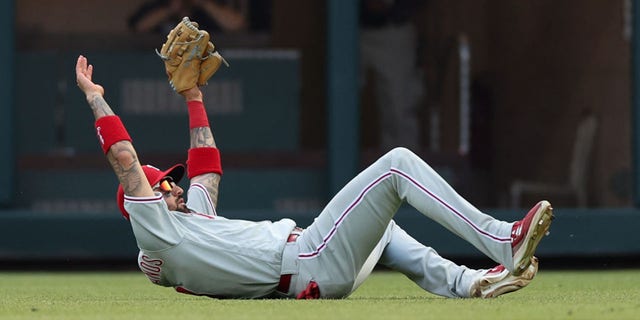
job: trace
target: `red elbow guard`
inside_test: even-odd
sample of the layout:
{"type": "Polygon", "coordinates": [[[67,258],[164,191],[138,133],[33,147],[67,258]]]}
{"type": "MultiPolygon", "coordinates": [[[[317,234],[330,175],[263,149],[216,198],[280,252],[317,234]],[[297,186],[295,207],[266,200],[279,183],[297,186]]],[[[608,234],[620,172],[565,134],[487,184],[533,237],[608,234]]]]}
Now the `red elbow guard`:
{"type": "Polygon", "coordinates": [[[119,117],[115,115],[108,115],[110,116],[105,116],[98,119],[95,122],[96,133],[104,153],[107,154],[111,146],[116,143],[123,140],[132,141],[126,129],[122,123],[119,117]]]}
{"type": "Polygon", "coordinates": [[[197,148],[192,148],[188,150],[187,169],[187,174],[189,179],[202,174],[209,173],[214,173],[222,175],[222,171],[220,153],[218,149],[213,147],[201,147],[197,148]]]}

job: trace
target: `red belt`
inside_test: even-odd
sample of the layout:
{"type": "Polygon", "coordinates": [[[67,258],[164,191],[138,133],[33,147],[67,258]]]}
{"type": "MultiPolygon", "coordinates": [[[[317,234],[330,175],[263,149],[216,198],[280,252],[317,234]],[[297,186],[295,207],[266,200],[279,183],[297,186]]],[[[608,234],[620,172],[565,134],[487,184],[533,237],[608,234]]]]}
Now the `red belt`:
{"type": "Polygon", "coordinates": [[[287,239],[287,243],[295,242],[300,235],[301,234],[295,233],[293,233],[289,235],[287,239]]]}
{"type": "MultiPolygon", "coordinates": [[[[276,291],[286,294],[289,292],[290,284],[292,276],[292,274],[282,274],[276,291]]],[[[303,229],[296,227],[288,237],[287,239],[287,243],[295,242],[300,235],[303,229]]]]}

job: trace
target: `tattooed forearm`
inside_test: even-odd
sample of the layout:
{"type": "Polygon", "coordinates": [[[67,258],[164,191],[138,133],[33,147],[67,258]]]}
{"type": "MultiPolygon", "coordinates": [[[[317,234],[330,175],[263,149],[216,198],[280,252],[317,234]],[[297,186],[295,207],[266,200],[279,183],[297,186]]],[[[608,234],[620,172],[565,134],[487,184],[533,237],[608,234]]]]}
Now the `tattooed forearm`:
{"type": "Polygon", "coordinates": [[[107,155],[107,158],[124,190],[125,194],[135,196],[148,196],[152,194],[152,191],[148,183],[145,178],[138,161],[137,155],[131,143],[127,141],[122,141],[113,145],[107,155]]]}
{"type": "MultiPolygon", "coordinates": [[[[197,127],[190,130],[190,148],[216,147],[215,139],[211,130],[210,127],[197,127]]],[[[191,183],[198,183],[204,186],[207,190],[212,200],[214,207],[217,207],[219,184],[221,179],[220,175],[213,173],[205,173],[192,178],[191,183]]]]}
{"type": "Polygon", "coordinates": [[[206,147],[216,147],[215,139],[214,139],[212,131],[209,127],[197,127],[199,128],[194,128],[190,130],[190,142],[191,148],[206,147]]]}
{"type": "Polygon", "coordinates": [[[91,108],[96,119],[97,119],[104,116],[110,115],[114,115],[114,113],[107,103],[101,95],[95,95],[87,98],[89,104],[91,108]]]}
{"type": "Polygon", "coordinates": [[[212,173],[200,175],[192,179],[192,183],[198,183],[205,186],[211,197],[214,207],[217,207],[218,195],[219,184],[221,179],[220,175],[212,173]]]}

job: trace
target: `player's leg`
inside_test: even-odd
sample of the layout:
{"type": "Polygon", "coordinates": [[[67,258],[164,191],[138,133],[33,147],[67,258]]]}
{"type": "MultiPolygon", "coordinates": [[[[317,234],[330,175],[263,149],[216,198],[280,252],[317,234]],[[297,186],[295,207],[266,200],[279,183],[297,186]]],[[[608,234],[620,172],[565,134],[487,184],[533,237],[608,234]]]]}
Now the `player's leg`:
{"type": "MultiPolygon", "coordinates": [[[[342,297],[349,294],[362,267],[373,250],[382,238],[392,218],[403,201],[407,201],[426,216],[431,218],[471,243],[494,260],[513,270],[513,259],[511,245],[511,231],[513,223],[499,221],[481,212],[466,201],[459,195],[432,169],[414,154],[403,148],[396,148],[381,158],[347,184],[330,202],[298,240],[301,273],[307,271],[311,279],[316,280],[324,297],[342,297]]],[[[522,257],[533,254],[531,242],[527,240],[523,246],[527,252],[522,257]]]]}
{"type": "Polygon", "coordinates": [[[520,276],[514,276],[501,265],[489,270],[477,270],[456,264],[442,257],[432,248],[425,246],[413,238],[392,221],[390,231],[390,241],[385,245],[384,250],[379,260],[380,264],[402,273],[422,288],[431,293],[446,297],[460,297],[464,298],[475,297],[490,298],[518,290],[526,286],[537,272],[537,261],[531,266],[529,271],[520,276]]]}
{"type": "MultiPolygon", "coordinates": [[[[366,272],[366,264],[374,249],[384,237],[385,231],[402,202],[407,196],[407,181],[391,170],[399,162],[398,158],[404,157],[405,149],[394,149],[362,172],[346,185],[330,202],[316,219],[312,225],[308,227],[298,241],[301,273],[307,271],[318,284],[323,297],[342,297],[348,295],[366,272]]],[[[434,171],[432,180],[441,179],[434,171]]],[[[304,286],[305,278],[297,286],[304,286]]],[[[412,197],[424,197],[419,195],[411,194],[412,197]]],[[[438,209],[422,208],[426,211],[438,209]]],[[[442,216],[449,213],[441,211],[442,216]]]]}
{"type": "Polygon", "coordinates": [[[345,297],[352,292],[359,274],[363,275],[367,273],[361,271],[376,246],[380,243],[391,220],[402,202],[398,196],[389,173],[391,158],[387,156],[381,158],[354,178],[335,195],[311,225],[307,227],[297,241],[299,252],[298,256],[300,271],[295,290],[298,292],[306,286],[306,281],[311,280],[317,282],[322,297],[331,298],[345,297]]]}
{"type": "Polygon", "coordinates": [[[514,223],[501,221],[481,212],[461,196],[425,162],[409,150],[402,148],[396,148],[391,153],[393,158],[390,170],[397,179],[397,192],[400,197],[426,216],[436,221],[471,244],[498,263],[502,264],[514,274],[519,275],[527,270],[540,240],[548,231],[553,216],[550,204],[546,201],[542,201],[535,205],[523,219],[514,223]]]}
{"type": "MultiPolygon", "coordinates": [[[[303,289],[307,278],[318,283],[322,297],[336,298],[345,296],[350,293],[363,266],[376,246],[382,238],[392,218],[407,195],[409,187],[404,179],[392,171],[406,155],[405,149],[398,148],[386,154],[354,178],[339,192],[334,197],[310,226],[304,232],[297,242],[299,247],[300,275],[296,290],[303,289]]],[[[438,208],[428,208],[426,203],[420,211],[434,210],[443,215],[451,214],[438,208]]],[[[429,168],[430,172],[426,174],[432,180],[442,179],[429,168]]],[[[410,197],[424,197],[415,193],[408,192],[410,197]]],[[[425,202],[434,202],[425,197],[425,202]]]]}
{"type": "Polygon", "coordinates": [[[470,291],[472,284],[487,270],[474,270],[454,263],[442,257],[432,248],[424,245],[413,238],[393,222],[392,224],[390,240],[378,262],[382,265],[402,273],[419,286],[430,293],[446,297],[470,297],[470,291]]]}
{"type": "Polygon", "coordinates": [[[473,245],[489,257],[495,261],[511,267],[513,264],[511,244],[511,235],[512,223],[498,220],[482,212],[462,197],[432,168],[414,153],[404,148],[396,148],[389,153],[391,159],[390,170],[395,180],[396,191],[398,196],[424,215],[437,222],[452,232],[473,245]]]}

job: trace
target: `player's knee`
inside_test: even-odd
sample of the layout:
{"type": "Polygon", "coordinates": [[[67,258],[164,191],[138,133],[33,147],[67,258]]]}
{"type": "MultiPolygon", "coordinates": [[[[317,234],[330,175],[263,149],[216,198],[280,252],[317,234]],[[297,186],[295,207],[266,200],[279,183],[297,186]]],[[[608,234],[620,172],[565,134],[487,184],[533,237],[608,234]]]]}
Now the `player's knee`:
{"type": "Polygon", "coordinates": [[[419,156],[418,156],[412,151],[407,148],[403,147],[396,147],[387,154],[390,160],[392,167],[399,168],[404,167],[405,165],[414,163],[420,160],[419,156]]]}
{"type": "Polygon", "coordinates": [[[403,147],[397,147],[393,149],[388,153],[394,158],[403,158],[401,159],[416,157],[415,153],[410,150],[410,149],[403,147]]]}

